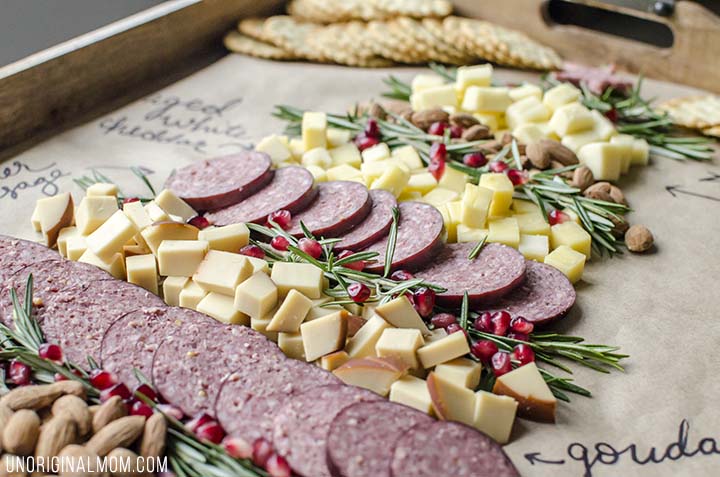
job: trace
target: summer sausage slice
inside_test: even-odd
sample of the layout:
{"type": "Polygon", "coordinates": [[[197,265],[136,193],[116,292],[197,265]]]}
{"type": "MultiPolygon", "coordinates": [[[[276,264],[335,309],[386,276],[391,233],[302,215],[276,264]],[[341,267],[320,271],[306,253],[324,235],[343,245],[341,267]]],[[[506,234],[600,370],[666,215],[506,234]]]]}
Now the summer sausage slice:
{"type": "Polygon", "coordinates": [[[298,237],[304,236],[300,225],[301,221],[314,236],[328,238],[335,237],[349,230],[364,220],[372,210],[372,200],[366,187],[358,182],[348,181],[332,181],[320,183],[317,188],[318,194],[314,202],[305,210],[293,216],[288,233],[298,237]]]}
{"type": "Polygon", "coordinates": [[[533,261],[526,261],[527,270],[524,282],[488,309],[483,311],[493,312],[506,309],[512,316],[521,316],[536,324],[543,324],[565,315],[576,301],[576,293],[574,287],[564,274],[552,266],[533,261]]]}
{"type": "Polygon", "coordinates": [[[488,436],[474,429],[459,423],[447,421],[434,421],[430,423],[421,423],[404,433],[395,443],[391,465],[391,477],[434,477],[448,475],[455,477],[519,477],[519,473],[500,446],[488,436]]]}
{"type": "Polygon", "coordinates": [[[294,214],[303,210],[316,198],[317,190],[313,187],[314,179],[312,174],[303,167],[289,166],[277,170],[272,181],[253,195],[242,201],[231,206],[210,212],[205,217],[216,225],[224,225],[247,222],[264,223],[270,213],[284,208],[294,214]]]}
{"type": "Polygon", "coordinates": [[[19,270],[27,266],[42,261],[51,260],[60,261],[64,259],[58,252],[38,243],[20,239],[0,234],[0,283],[4,283],[6,279],[19,270]]]}
{"type": "Polygon", "coordinates": [[[393,455],[393,443],[413,426],[420,424],[428,424],[434,421],[428,415],[414,409],[387,401],[355,403],[340,412],[331,424],[327,437],[327,460],[333,477],[390,477],[390,465],[393,455]]]}
{"type": "Polygon", "coordinates": [[[271,181],[273,177],[272,162],[269,156],[263,153],[251,151],[246,151],[232,155],[199,161],[175,171],[167,180],[165,186],[185,201],[196,210],[201,211],[223,208],[237,203],[247,198],[262,188],[271,181]]]}
{"type": "MultiPolygon", "coordinates": [[[[410,201],[399,203],[399,209],[400,215],[395,248],[392,261],[392,270],[401,269],[415,270],[423,267],[433,260],[443,245],[443,229],[444,223],[441,213],[434,207],[428,204],[410,201]]],[[[377,262],[371,264],[366,267],[367,271],[378,273],[382,272],[384,268],[388,237],[375,243],[364,250],[378,252],[377,262]]]]}
{"type": "Polygon", "coordinates": [[[286,459],[295,473],[303,477],[331,477],[326,459],[327,449],[327,436],[329,428],[336,415],[345,408],[357,402],[378,401],[384,399],[378,395],[364,389],[343,385],[331,385],[311,389],[289,400],[276,416],[274,420],[273,441],[276,451],[286,459]]]}
{"type": "Polygon", "coordinates": [[[334,248],[339,251],[346,250],[358,251],[371,245],[387,235],[392,223],[392,209],[398,205],[394,195],[386,190],[377,189],[369,192],[372,200],[372,209],[370,213],[363,221],[343,235],[338,236],[343,240],[335,244],[334,248]]]}
{"type": "Polygon", "coordinates": [[[469,254],[476,245],[472,243],[447,244],[428,267],[415,273],[415,277],[422,278],[427,282],[446,288],[446,292],[437,295],[438,303],[447,306],[460,306],[464,292],[468,292],[470,304],[474,306],[491,303],[505,295],[521,284],[525,276],[526,267],[524,257],[516,250],[505,245],[494,243],[486,244],[476,258],[472,260],[468,259],[469,254]]]}

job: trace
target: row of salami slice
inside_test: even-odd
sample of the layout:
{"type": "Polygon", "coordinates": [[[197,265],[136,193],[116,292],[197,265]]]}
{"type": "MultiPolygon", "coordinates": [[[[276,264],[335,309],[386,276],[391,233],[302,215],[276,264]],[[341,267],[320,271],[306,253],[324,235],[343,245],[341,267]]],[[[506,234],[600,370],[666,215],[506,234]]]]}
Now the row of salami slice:
{"type": "Polygon", "coordinates": [[[165,306],[159,298],[133,285],[119,281],[90,266],[65,260],[37,244],[0,235],[0,278],[2,285],[0,321],[12,327],[12,306],[6,298],[12,287],[22,296],[28,275],[34,275],[35,316],[48,341],[61,343],[68,359],[87,368],[87,356],[132,385],[136,379],[135,369],[149,378],[163,398],[181,408],[188,416],[204,411],[216,416],[229,433],[251,440],[265,437],[288,461],[296,474],[306,477],[340,476],[351,477],[368,475],[394,477],[449,475],[466,476],[515,476],[519,474],[499,446],[486,435],[457,423],[437,421],[418,411],[385,400],[371,392],[343,384],[331,374],[313,365],[286,358],[273,342],[248,327],[221,324],[195,311],[165,306]]]}

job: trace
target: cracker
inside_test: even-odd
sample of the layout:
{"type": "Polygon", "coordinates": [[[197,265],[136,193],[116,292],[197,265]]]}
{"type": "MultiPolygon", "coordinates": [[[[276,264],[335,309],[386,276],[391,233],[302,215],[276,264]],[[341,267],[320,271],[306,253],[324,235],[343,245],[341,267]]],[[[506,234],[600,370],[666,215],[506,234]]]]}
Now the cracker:
{"type": "Polygon", "coordinates": [[[294,17],[304,21],[319,23],[337,23],[360,19],[367,20],[379,18],[383,15],[376,7],[366,0],[292,0],[288,6],[288,13],[294,17]]]}
{"type": "Polygon", "coordinates": [[[367,0],[370,4],[375,6],[380,12],[384,13],[386,18],[391,18],[399,16],[404,16],[416,18],[441,17],[449,16],[452,11],[452,3],[446,0],[367,0]]]}
{"type": "Polygon", "coordinates": [[[376,67],[391,66],[392,62],[375,54],[372,46],[373,38],[366,29],[364,24],[360,22],[345,23],[329,25],[319,30],[308,39],[308,44],[329,61],[344,65],[364,67],[376,67]]]}
{"type": "Polygon", "coordinates": [[[720,96],[710,95],[698,95],[671,99],[663,102],[658,105],[657,109],[661,111],[667,112],[675,124],[685,127],[695,129],[714,129],[715,126],[720,126],[720,96]]]}
{"type": "Polygon", "coordinates": [[[270,39],[272,43],[292,53],[298,57],[313,61],[323,62],[328,60],[309,44],[308,40],[322,28],[315,24],[300,22],[289,16],[274,16],[267,19],[263,26],[263,35],[270,39]]]}
{"type": "Polygon", "coordinates": [[[230,31],[224,38],[224,44],[228,50],[233,52],[261,58],[276,60],[287,60],[298,59],[295,55],[288,51],[274,45],[257,40],[236,31],[230,31]]]}
{"type": "Polygon", "coordinates": [[[702,130],[702,133],[707,136],[711,136],[713,137],[720,138],[720,125],[716,126],[715,126],[708,128],[702,130]]]}
{"type": "Polygon", "coordinates": [[[263,28],[265,20],[264,18],[253,18],[240,19],[237,26],[238,31],[244,35],[269,44],[270,40],[263,33],[263,28]]]}
{"type": "Polygon", "coordinates": [[[413,52],[408,46],[407,41],[403,39],[400,31],[396,28],[391,26],[389,22],[381,21],[372,21],[367,24],[367,30],[372,40],[369,48],[377,55],[399,63],[412,64],[423,63],[428,60],[419,53],[413,52]]]}
{"type": "MultiPolygon", "coordinates": [[[[411,43],[415,48],[424,50],[428,60],[441,63],[460,65],[468,63],[471,59],[470,57],[448,43],[441,37],[437,37],[426,27],[422,21],[404,17],[401,17],[396,20],[400,27],[404,29],[411,43]]],[[[425,19],[428,21],[438,21],[431,19],[425,19]]]]}

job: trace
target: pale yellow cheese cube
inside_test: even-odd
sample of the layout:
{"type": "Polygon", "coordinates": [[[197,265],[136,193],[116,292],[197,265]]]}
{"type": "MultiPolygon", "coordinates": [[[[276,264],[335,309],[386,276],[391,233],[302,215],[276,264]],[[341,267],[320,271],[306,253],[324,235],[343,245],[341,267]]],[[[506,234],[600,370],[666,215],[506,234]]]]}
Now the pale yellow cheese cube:
{"type": "Polygon", "coordinates": [[[327,175],[325,171],[322,167],[314,165],[308,165],[304,167],[312,174],[314,179],[316,183],[319,182],[323,182],[327,181],[327,175]]]}
{"type": "Polygon", "coordinates": [[[106,261],[95,255],[92,251],[88,249],[79,257],[78,261],[81,262],[93,265],[105,271],[117,279],[123,280],[126,278],[125,261],[123,255],[120,253],[115,253],[110,259],[106,261]]]}
{"type": "Polygon", "coordinates": [[[231,252],[237,252],[249,243],[249,231],[247,227],[244,223],[237,223],[224,226],[214,227],[209,227],[199,231],[197,239],[207,241],[211,250],[231,252]]]}
{"type": "Polygon", "coordinates": [[[329,150],[333,166],[348,165],[355,168],[359,168],[362,161],[359,149],[353,143],[348,143],[333,149],[329,150]]]}
{"type": "Polygon", "coordinates": [[[267,326],[272,319],[272,315],[269,316],[261,317],[262,318],[250,317],[250,327],[254,330],[262,334],[272,341],[277,343],[279,335],[279,332],[269,331],[267,330],[267,326]]]}
{"type": "Polygon", "coordinates": [[[76,225],[81,234],[87,236],[93,232],[118,210],[118,206],[116,198],[112,196],[95,196],[91,197],[84,197],[81,201],[75,214],[76,225]]]}
{"type": "Polygon", "coordinates": [[[646,140],[641,138],[635,138],[631,160],[631,165],[647,165],[649,160],[649,146],[646,140]]]}
{"type": "Polygon", "coordinates": [[[452,242],[456,241],[457,233],[457,228],[460,224],[462,219],[462,201],[459,200],[450,202],[444,205],[446,212],[442,212],[447,234],[448,234],[448,240],[452,242]],[[444,217],[446,213],[447,217],[444,217]]]}
{"type": "Polygon", "coordinates": [[[491,64],[487,63],[486,64],[469,66],[462,66],[457,69],[455,86],[457,91],[461,94],[466,91],[469,87],[474,86],[485,87],[490,86],[493,72],[493,68],[491,64]]]}
{"type": "Polygon", "coordinates": [[[393,193],[397,198],[403,190],[409,181],[410,177],[409,172],[395,165],[388,166],[381,176],[372,182],[370,189],[383,189],[393,193]]]}
{"type": "Polygon", "coordinates": [[[466,336],[463,332],[459,331],[451,334],[436,341],[430,342],[418,349],[417,353],[423,367],[427,369],[437,365],[463,356],[469,353],[469,347],[466,336]]]}
{"type": "Polygon", "coordinates": [[[534,213],[539,214],[542,218],[542,213],[539,207],[533,202],[528,200],[518,199],[514,199],[512,203],[512,210],[517,214],[525,214],[534,213]]]}
{"type": "Polygon", "coordinates": [[[490,217],[505,216],[509,210],[512,200],[512,196],[514,191],[514,187],[507,175],[500,173],[486,173],[480,176],[479,185],[493,191],[493,198],[488,213],[490,217]]]}
{"type": "Polygon", "coordinates": [[[362,151],[361,155],[363,162],[374,162],[379,161],[390,158],[391,155],[389,147],[386,143],[380,143],[362,151]]]}
{"type": "Polygon", "coordinates": [[[584,106],[577,102],[573,102],[559,107],[554,112],[549,123],[551,129],[559,136],[585,131],[592,128],[595,123],[594,119],[590,111],[584,106]]]}
{"type": "Polygon", "coordinates": [[[549,253],[549,238],[545,235],[533,235],[521,234],[518,247],[518,251],[527,259],[542,262],[547,254],[549,253]]]}
{"type": "Polygon", "coordinates": [[[461,203],[461,213],[460,222],[464,225],[470,228],[481,229],[485,226],[488,215],[494,194],[492,189],[481,186],[477,186],[473,184],[466,184],[461,203]]]}
{"type": "Polygon", "coordinates": [[[298,332],[301,324],[305,319],[313,304],[312,301],[296,290],[291,290],[283,301],[274,314],[267,328],[270,331],[293,333],[298,332]]]}
{"type": "Polygon", "coordinates": [[[159,267],[159,273],[164,276],[192,276],[195,272],[209,249],[209,245],[207,241],[193,240],[165,240],[159,245],[157,255],[159,267]]]}
{"type": "Polygon", "coordinates": [[[305,358],[308,363],[328,354],[342,349],[346,342],[347,334],[347,319],[348,313],[345,311],[339,311],[332,314],[324,316],[300,325],[300,332],[302,336],[305,358]]]}
{"type": "Polygon", "coordinates": [[[138,231],[133,222],[121,211],[117,210],[116,212],[86,238],[87,248],[103,260],[110,260],[114,254],[122,251],[123,247],[138,231]]]}
{"type": "Polygon", "coordinates": [[[464,173],[447,165],[438,183],[438,187],[440,187],[448,190],[452,190],[458,193],[462,193],[465,189],[469,177],[464,173]]]}
{"type": "Polygon", "coordinates": [[[399,160],[403,162],[407,165],[410,170],[420,169],[424,167],[423,163],[417,151],[412,145],[407,145],[394,149],[391,154],[391,157],[399,160]]]}
{"type": "Polygon", "coordinates": [[[157,205],[153,200],[144,205],[145,210],[152,223],[162,222],[174,220],[170,215],[157,205]]]}
{"type": "Polygon", "coordinates": [[[513,102],[518,101],[527,97],[535,97],[539,100],[541,100],[543,95],[542,89],[538,86],[534,84],[529,83],[525,83],[521,85],[510,89],[509,94],[513,102]]]}
{"type": "Polygon", "coordinates": [[[401,202],[406,201],[418,201],[423,198],[421,193],[416,191],[410,191],[406,188],[397,196],[397,200],[401,202]]]}
{"type": "Polygon", "coordinates": [[[163,283],[163,296],[165,303],[171,306],[180,306],[180,294],[189,281],[189,277],[166,277],[163,283]]]}
{"type": "Polygon", "coordinates": [[[291,159],[292,154],[287,144],[276,135],[271,135],[264,138],[256,145],[255,150],[267,154],[275,165],[291,159]]]}
{"type": "Polygon", "coordinates": [[[403,362],[410,368],[419,368],[419,362],[416,353],[419,348],[425,344],[420,330],[413,328],[389,328],[384,330],[375,347],[377,357],[388,357],[395,358],[403,362]]]}
{"type": "Polygon", "coordinates": [[[344,350],[340,350],[326,355],[320,358],[320,366],[321,368],[331,372],[344,364],[349,361],[350,357],[344,350]]]}
{"type": "Polygon", "coordinates": [[[133,244],[128,245],[124,245],[121,253],[127,258],[133,256],[141,255],[145,255],[151,253],[148,247],[141,245],[133,244]]]}
{"type": "Polygon", "coordinates": [[[352,180],[362,177],[360,170],[355,168],[348,164],[342,164],[326,170],[327,181],[352,180]]]}
{"type": "Polygon", "coordinates": [[[566,104],[578,101],[581,95],[581,91],[576,87],[569,83],[562,83],[546,91],[543,98],[543,103],[553,111],[566,104]]]}
{"type": "Polygon", "coordinates": [[[490,130],[495,131],[499,129],[505,122],[504,118],[504,114],[494,113],[473,113],[473,116],[483,125],[487,126],[490,130]]]}
{"type": "Polygon", "coordinates": [[[118,188],[116,184],[108,183],[95,183],[88,187],[85,192],[87,196],[112,196],[116,197],[118,193],[118,188]]]}
{"type": "Polygon", "coordinates": [[[327,118],[325,112],[305,112],[303,115],[301,128],[302,132],[302,138],[305,152],[319,147],[326,148],[327,146],[327,118]]]}
{"type": "Polygon", "coordinates": [[[339,147],[347,143],[351,140],[351,130],[328,127],[326,134],[327,144],[328,142],[328,147],[334,148],[339,147]]]}
{"type": "Polygon", "coordinates": [[[418,74],[412,79],[411,84],[411,89],[412,93],[421,91],[432,87],[441,86],[445,83],[445,79],[437,74],[418,74]]]}
{"type": "Polygon", "coordinates": [[[429,333],[428,328],[409,300],[405,295],[401,295],[388,302],[376,307],[375,312],[387,322],[396,327],[401,328],[411,328],[418,329],[423,335],[429,333]]]}
{"type": "MultiPolygon", "coordinates": [[[[123,204],[123,211],[130,221],[134,224],[138,231],[141,231],[147,227],[151,226],[153,222],[140,201],[136,201],[123,204]]],[[[138,235],[141,239],[143,238],[138,235]]]]}
{"type": "Polygon", "coordinates": [[[364,162],[361,166],[360,170],[365,177],[371,180],[378,178],[391,166],[399,168],[409,174],[410,170],[404,162],[394,158],[387,159],[371,162],[364,162]]]}
{"type": "Polygon", "coordinates": [[[154,202],[169,215],[179,217],[185,222],[191,218],[198,215],[194,209],[168,189],[164,189],[155,197],[154,202]]]}
{"type": "Polygon", "coordinates": [[[309,166],[311,165],[320,167],[324,169],[330,168],[332,165],[332,158],[329,153],[325,148],[319,147],[308,150],[302,155],[301,164],[304,166],[309,166]]]}
{"type": "Polygon", "coordinates": [[[571,221],[557,224],[551,227],[551,245],[553,249],[565,245],[583,254],[589,259],[591,255],[591,235],[580,225],[571,221]]]}
{"type": "Polygon", "coordinates": [[[74,235],[66,239],[66,248],[67,258],[74,261],[78,261],[87,249],[86,238],[80,235],[74,235]]]}
{"type": "Polygon", "coordinates": [[[345,350],[351,358],[361,358],[371,356],[375,356],[375,349],[377,342],[380,338],[384,330],[392,326],[378,315],[374,315],[367,320],[365,324],[361,327],[353,337],[348,340],[345,350]]]}
{"type": "Polygon", "coordinates": [[[210,292],[196,305],[196,310],[209,316],[222,323],[243,325],[247,326],[250,325],[250,318],[236,309],[233,305],[233,297],[214,292],[210,292]]]}
{"type": "Polygon", "coordinates": [[[304,144],[302,138],[291,138],[288,143],[288,148],[292,156],[292,159],[299,160],[305,151],[304,144]]]}
{"type": "Polygon", "coordinates": [[[147,245],[154,254],[158,255],[158,249],[161,243],[166,240],[194,240],[198,239],[199,232],[196,227],[186,224],[171,222],[163,222],[165,223],[154,224],[142,230],[140,234],[147,245]]]}
{"type": "Polygon", "coordinates": [[[270,271],[269,266],[267,261],[263,259],[259,258],[253,257],[248,256],[247,258],[252,266],[253,268],[253,274],[261,271],[269,275],[270,271]]]}
{"type": "Polygon", "coordinates": [[[280,262],[276,262],[273,266],[271,274],[272,281],[277,285],[280,296],[286,296],[291,289],[295,289],[311,299],[316,299],[321,297],[324,283],[322,270],[311,264],[280,262]]]}
{"type": "Polygon", "coordinates": [[[37,210],[37,206],[33,211],[32,215],[31,216],[31,223],[33,227],[33,229],[37,232],[41,232],[41,226],[38,208],[37,210]]]}
{"type": "Polygon", "coordinates": [[[508,106],[505,112],[505,116],[507,124],[512,130],[518,126],[525,123],[538,123],[546,121],[550,118],[550,111],[546,105],[533,96],[529,96],[508,106]]]}
{"type": "Polygon", "coordinates": [[[539,214],[539,208],[537,212],[523,213],[512,216],[517,222],[521,234],[540,235],[550,235],[550,225],[540,213],[539,214]]]}
{"type": "Polygon", "coordinates": [[[540,123],[524,123],[515,128],[512,133],[513,137],[521,144],[529,144],[540,140],[547,137],[544,131],[540,126],[540,123]]]}
{"type": "Polygon", "coordinates": [[[126,265],[127,281],[142,287],[151,292],[158,295],[158,281],[157,266],[155,256],[151,254],[141,255],[131,256],[126,258],[126,265]]]}
{"type": "Polygon", "coordinates": [[[511,105],[513,101],[510,96],[508,88],[502,87],[491,87],[469,86],[465,92],[462,102],[461,108],[465,111],[476,112],[474,111],[493,112],[499,113],[505,111],[507,107],[511,105]]]}
{"type": "Polygon", "coordinates": [[[275,284],[266,273],[262,271],[257,271],[250,277],[237,286],[235,293],[235,307],[240,311],[254,318],[263,318],[272,310],[276,307],[278,299],[278,292],[275,284]]]}
{"type": "Polygon", "coordinates": [[[592,172],[595,180],[600,180],[615,181],[619,179],[622,168],[624,149],[623,145],[604,142],[597,142],[583,145],[578,154],[578,158],[581,163],[589,168],[592,172]]]}
{"type": "Polygon", "coordinates": [[[405,405],[414,408],[427,414],[433,414],[432,403],[430,395],[425,380],[410,375],[406,375],[397,380],[391,385],[389,397],[390,401],[405,405]]]}
{"type": "Polygon", "coordinates": [[[629,172],[630,167],[634,153],[635,138],[631,135],[623,134],[619,134],[610,138],[610,143],[618,145],[622,149],[621,158],[621,174],[625,174],[629,172]]]}
{"type": "Polygon", "coordinates": [[[573,151],[577,153],[584,145],[596,142],[608,141],[616,132],[613,124],[604,116],[599,112],[594,109],[591,113],[594,120],[594,124],[592,128],[584,131],[566,135],[562,138],[561,143],[573,151]]]}
{"type": "Polygon", "coordinates": [[[301,333],[286,333],[280,332],[278,335],[278,345],[285,355],[292,359],[305,360],[305,354],[302,336],[301,333]]]}
{"type": "Polygon", "coordinates": [[[438,207],[442,205],[455,200],[459,198],[459,193],[453,190],[446,189],[441,187],[437,187],[432,190],[423,196],[422,200],[427,203],[436,207],[438,207]]]}
{"type": "Polygon", "coordinates": [[[488,229],[478,228],[472,228],[467,226],[463,224],[457,224],[456,229],[456,242],[461,243],[466,242],[470,242],[477,243],[486,238],[488,234],[488,229]]]}
{"type": "Polygon", "coordinates": [[[458,107],[458,101],[457,94],[454,85],[448,84],[446,85],[436,86],[427,88],[412,94],[410,99],[413,110],[418,111],[446,106],[458,107]]]}
{"type": "Polygon", "coordinates": [[[587,258],[585,254],[579,252],[565,245],[561,245],[545,257],[544,263],[553,266],[565,274],[572,283],[578,282],[582,277],[585,263],[587,258]]]}
{"type": "Polygon", "coordinates": [[[491,219],[488,224],[488,230],[487,241],[492,242],[501,243],[514,248],[518,248],[520,237],[520,232],[517,220],[514,217],[491,219]]]}
{"type": "Polygon", "coordinates": [[[70,227],[65,227],[60,230],[58,234],[57,243],[58,250],[61,255],[67,258],[68,257],[67,250],[67,243],[70,238],[80,236],[80,233],[76,226],[72,226],[70,227]]]}
{"type": "Polygon", "coordinates": [[[439,340],[449,335],[446,330],[442,328],[437,328],[433,330],[428,335],[424,336],[425,342],[426,344],[434,342],[439,340]]]}
{"type": "Polygon", "coordinates": [[[405,191],[412,192],[418,192],[425,195],[437,186],[437,182],[433,175],[428,172],[422,172],[420,173],[411,175],[405,188],[405,191]]]}
{"type": "Polygon", "coordinates": [[[193,281],[189,279],[179,294],[178,301],[179,306],[195,310],[198,304],[208,293],[193,281]]]}
{"type": "Polygon", "coordinates": [[[437,365],[434,371],[438,375],[461,386],[474,390],[479,385],[482,369],[482,364],[467,358],[458,358],[453,360],[443,363],[437,365]]]}
{"type": "Polygon", "coordinates": [[[193,276],[193,280],[202,288],[209,292],[214,292],[223,294],[234,297],[237,286],[253,274],[253,268],[246,256],[240,254],[215,250],[209,250],[197,268],[193,276]]]}
{"type": "Polygon", "coordinates": [[[509,440],[516,415],[518,404],[512,397],[493,394],[493,393],[481,390],[476,393],[473,426],[474,427],[492,438],[500,444],[506,444],[509,440]]]}
{"type": "Polygon", "coordinates": [[[582,225],[581,219],[580,218],[578,214],[573,210],[568,208],[564,208],[563,210],[562,208],[562,212],[569,216],[570,220],[580,225],[582,225]]]}

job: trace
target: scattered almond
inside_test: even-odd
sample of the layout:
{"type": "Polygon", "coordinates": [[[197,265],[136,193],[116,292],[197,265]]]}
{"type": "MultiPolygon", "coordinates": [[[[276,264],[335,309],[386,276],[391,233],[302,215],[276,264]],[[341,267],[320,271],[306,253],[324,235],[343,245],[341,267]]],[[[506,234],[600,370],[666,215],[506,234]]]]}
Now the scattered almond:
{"type": "Polygon", "coordinates": [[[620,188],[614,185],[611,185],[609,194],[613,202],[618,204],[627,205],[626,199],[620,188]]]}
{"type": "Polygon", "coordinates": [[[78,434],[81,436],[87,435],[92,429],[92,417],[87,404],[84,400],[74,395],[66,395],[57,399],[52,406],[52,412],[53,416],[60,416],[65,415],[74,421],[77,427],[78,434]]]}
{"type": "Polygon", "coordinates": [[[167,422],[164,416],[159,413],[155,413],[149,417],[145,423],[142,437],[140,443],[140,455],[146,458],[154,458],[162,456],[165,450],[167,430],[167,422]]]}
{"type": "Polygon", "coordinates": [[[53,457],[57,456],[62,449],[69,445],[77,442],[78,436],[77,425],[68,415],[59,415],[51,419],[41,427],[35,450],[35,456],[44,458],[46,463],[53,457]]]}
{"type": "Polygon", "coordinates": [[[435,109],[430,109],[414,112],[411,117],[411,122],[417,127],[425,131],[435,122],[448,122],[449,118],[449,114],[445,111],[439,108],[433,108],[435,109]]]}
{"type": "Polygon", "coordinates": [[[52,384],[16,387],[0,399],[0,403],[4,404],[13,410],[26,409],[37,410],[49,406],[54,400],[63,395],[62,389],[52,384]]]}
{"type": "Polygon", "coordinates": [[[95,434],[90,439],[86,444],[87,448],[101,457],[104,456],[113,449],[117,447],[124,447],[133,443],[140,435],[143,431],[146,418],[138,415],[122,417],[111,422],[102,428],[95,434]]]}
{"type": "Polygon", "coordinates": [[[119,447],[106,454],[109,458],[113,459],[119,463],[123,463],[122,469],[112,473],[112,477],[138,477],[142,475],[138,470],[138,455],[134,452],[126,448],[119,447]]]}
{"type": "Polygon", "coordinates": [[[67,471],[58,473],[60,477],[107,477],[107,473],[101,472],[97,465],[98,461],[98,455],[86,447],[75,444],[71,444],[62,449],[58,456],[63,462],[67,471]],[[70,472],[69,470],[74,468],[78,468],[82,465],[86,469],[86,473],[70,472]],[[80,464],[81,460],[84,464],[80,464]]]}
{"type": "Polygon", "coordinates": [[[585,190],[589,187],[594,184],[594,177],[591,170],[585,166],[580,166],[573,171],[573,177],[569,184],[573,187],[580,189],[581,192],[585,190]]]}
{"type": "Polygon", "coordinates": [[[450,124],[455,126],[459,126],[466,129],[481,123],[472,114],[466,113],[454,113],[449,115],[449,120],[450,124]]]}
{"type": "Polygon", "coordinates": [[[86,388],[81,382],[73,380],[67,380],[63,381],[59,381],[51,385],[61,390],[63,395],[73,395],[79,397],[85,401],[87,397],[86,388]]]}
{"type": "Polygon", "coordinates": [[[98,433],[103,428],[111,422],[127,415],[127,409],[121,398],[118,396],[113,396],[97,408],[93,415],[92,422],[92,433],[98,433]]]}
{"type": "Polygon", "coordinates": [[[3,429],[4,429],[12,416],[14,412],[7,405],[0,403],[0,453],[4,448],[2,434],[3,429]]]}
{"type": "Polygon", "coordinates": [[[608,202],[613,202],[610,192],[612,185],[608,182],[602,181],[594,184],[588,187],[583,193],[585,197],[608,202]]]}
{"type": "Polygon", "coordinates": [[[642,225],[634,225],[629,228],[625,234],[625,242],[628,248],[632,252],[641,253],[649,250],[653,247],[654,237],[648,228],[642,225]]]}
{"type": "Polygon", "coordinates": [[[626,233],[630,226],[628,222],[622,218],[618,218],[612,215],[609,215],[608,218],[614,224],[613,228],[611,232],[613,236],[619,239],[624,237],[625,233],[626,233]]]}
{"type": "Polygon", "coordinates": [[[493,136],[490,130],[486,125],[477,124],[472,126],[463,131],[461,138],[467,141],[473,141],[487,139],[489,139],[493,136]]]}
{"type": "Polygon", "coordinates": [[[21,455],[32,455],[39,436],[40,419],[36,412],[28,409],[22,409],[15,412],[9,420],[3,430],[3,440],[4,450],[12,454],[21,455]]]}
{"type": "Polygon", "coordinates": [[[383,120],[387,118],[387,114],[384,108],[380,104],[372,102],[369,107],[368,114],[372,117],[377,118],[383,120]]]}
{"type": "Polygon", "coordinates": [[[544,147],[541,142],[538,141],[528,144],[526,150],[526,154],[530,162],[537,168],[542,170],[547,169],[550,165],[551,157],[549,151],[544,147]]]}

